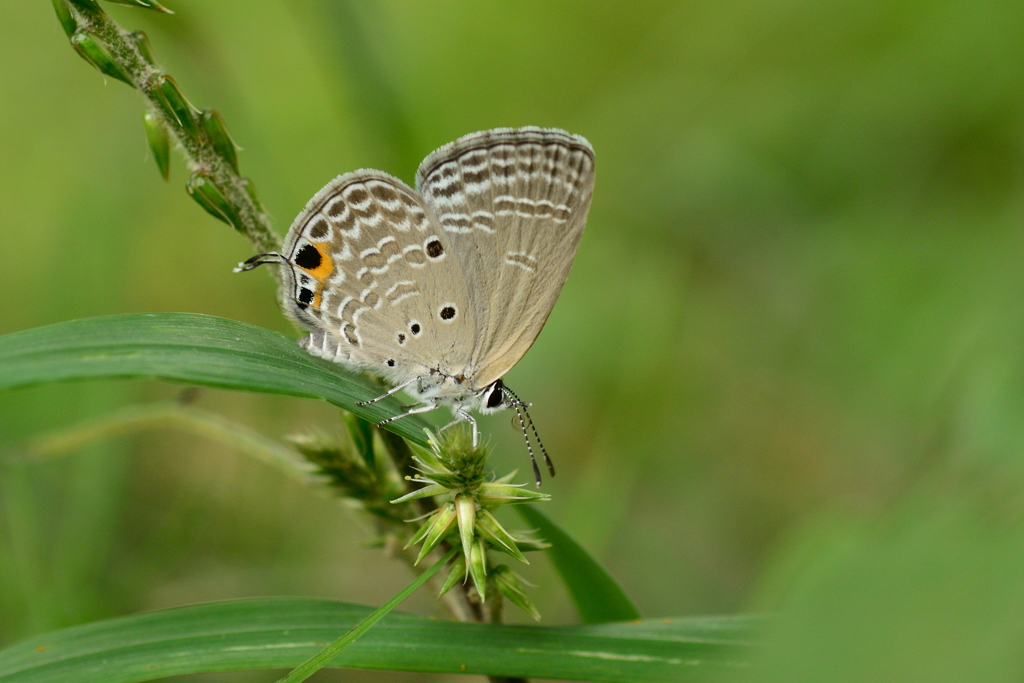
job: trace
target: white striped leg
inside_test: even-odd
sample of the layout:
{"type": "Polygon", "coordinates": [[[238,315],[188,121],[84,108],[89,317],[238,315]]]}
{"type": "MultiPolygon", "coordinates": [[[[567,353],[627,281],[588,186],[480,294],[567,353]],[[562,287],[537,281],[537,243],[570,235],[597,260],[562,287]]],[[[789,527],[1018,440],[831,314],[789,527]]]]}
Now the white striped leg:
{"type": "Polygon", "coordinates": [[[414,378],[391,389],[385,393],[371,400],[358,402],[357,405],[362,406],[371,405],[400,391],[418,380],[420,378],[414,378]]]}
{"type": "Polygon", "coordinates": [[[379,428],[389,423],[411,415],[432,411],[438,407],[434,401],[431,401],[423,405],[412,408],[404,413],[388,418],[376,424],[379,428]]]}

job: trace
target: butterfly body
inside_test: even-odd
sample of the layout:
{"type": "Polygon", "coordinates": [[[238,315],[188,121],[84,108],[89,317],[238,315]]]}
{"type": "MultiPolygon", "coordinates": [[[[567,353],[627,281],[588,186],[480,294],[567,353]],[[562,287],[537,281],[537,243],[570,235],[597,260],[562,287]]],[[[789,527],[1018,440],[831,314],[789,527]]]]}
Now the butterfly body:
{"type": "Polygon", "coordinates": [[[460,418],[472,421],[469,412],[489,412],[523,404],[499,381],[518,362],[538,336],[567,277],[586,222],[594,180],[593,150],[584,138],[560,130],[531,128],[496,129],[468,135],[431,153],[416,172],[416,189],[381,171],[362,170],[337,177],[315,195],[290,228],[281,253],[252,258],[244,270],[276,257],[283,271],[282,302],[289,315],[312,334],[299,342],[310,352],[353,369],[372,372],[414,395],[422,405],[406,414],[447,406],[460,418]]]}

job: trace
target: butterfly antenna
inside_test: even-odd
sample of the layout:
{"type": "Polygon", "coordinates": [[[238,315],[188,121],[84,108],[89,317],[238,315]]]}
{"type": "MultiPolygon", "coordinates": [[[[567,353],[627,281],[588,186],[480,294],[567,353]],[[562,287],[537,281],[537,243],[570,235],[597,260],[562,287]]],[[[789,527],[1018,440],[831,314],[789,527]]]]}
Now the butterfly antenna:
{"type": "Polygon", "coordinates": [[[528,434],[526,423],[520,410],[522,402],[517,399],[512,405],[519,420],[520,424],[528,450],[535,477],[536,485],[539,488],[542,482],[540,469],[536,460],[534,453],[528,434]]]}
{"type": "Polygon", "coordinates": [[[536,440],[541,451],[545,462],[551,477],[555,477],[555,468],[543,444],[532,418],[524,406],[524,412],[529,425],[533,432],[536,440]]]}
{"type": "Polygon", "coordinates": [[[258,254],[239,264],[232,272],[238,273],[250,271],[262,265],[274,263],[285,263],[284,257],[278,253],[274,252],[258,254]]]}
{"type": "Polygon", "coordinates": [[[531,404],[525,402],[520,399],[517,394],[507,387],[502,387],[514,400],[511,404],[516,411],[527,445],[534,471],[537,486],[541,487],[541,476],[527,431],[527,423],[533,431],[535,438],[544,458],[546,465],[551,476],[555,477],[555,470],[552,462],[539,436],[539,434],[527,409],[531,404]],[[526,416],[524,421],[523,414],[526,416]]]}

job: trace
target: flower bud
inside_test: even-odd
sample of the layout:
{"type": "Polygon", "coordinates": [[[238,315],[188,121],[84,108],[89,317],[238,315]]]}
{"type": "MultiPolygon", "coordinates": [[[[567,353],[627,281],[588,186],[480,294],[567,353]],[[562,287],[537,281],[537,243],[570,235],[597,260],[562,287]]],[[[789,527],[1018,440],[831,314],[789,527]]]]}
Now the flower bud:
{"type": "Polygon", "coordinates": [[[508,484],[500,484],[495,482],[481,484],[478,500],[484,507],[494,507],[498,505],[525,502],[550,500],[550,495],[508,484]]]}
{"type": "Polygon", "coordinates": [[[107,0],[111,3],[155,10],[167,14],[174,14],[174,12],[167,8],[152,0],[107,0]]]}
{"type": "Polygon", "coordinates": [[[235,143],[228,133],[221,117],[215,109],[202,110],[199,118],[207,138],[217,153],[228,162],[237,175],[239,171],[235,143]]]}
{"type": "Polygon", "coordinates": [[[169,135],[163,123],[155,113],[147,110],[144,114],[144,123],[150,147],[159,170],[165,181],[169,181],[170,147],[169,135]]]}
{"type": "Polygon", "coordinates": [[[461,540],[465,557],[469,562],[470,552],[470,548],[473,544],[474,540],[474,531],[476,516],[476,504],[471,495],[464,494],[456,495],[455,503],[461,540]]]}
{"type": "Polygon", "coordinates": [[[529,563],[518,548],[515,540],[487,510],[480,510],[476,522],[477,529],[483,537],[497,548],[505,552],[525,564],[529,563]]]}
{"type": "Polygon", "coordinates": [[[520,577],[505,565],[499,565],[492,570],[492,577],[495,585],[501,594],[529,614],[537,621],[541,618],[540,613],[529,599],[523,589],[520,577]]]}
{"type": "Polygon", "coordinates": [[[478,538],[475,542],[471,543],[468,562],[470,575],[482,601],[485,601],[486,572],[486,552],[484,541],[478,538]]]}
{"type": "Polygon", "coordinates": [[[97,0],[69,0],[69,2],[81,10],[89,11],[104,12],[96,1],[97,0]]]}
{"type": "MultiPolygon", "coordinates": [[[[448,491],[447,488],[438,484],[431,484],[403,496],[390,502],[396,504],[429,497],[442,494],[448,491]]],[[[411,480],[416,483],[416,479],[411,480]]]]}
{"type": "Polygon", "coordinates": [[[94,40],[91,36],[80,32],[74,34],[71,38],[72,47],[87,61],[104,74],[121,81],[133,87],[134,83],[120,65],[114,59],[106,47],[94,40]]]}
{"type": "Polygon", "coordinates": [[[463,557],[457,556],[452,563],[452,568],[437,597],[439,598],[446,594],[456,583],[466,578],[467,566],[463,557]]]}
{"type": "Polygon", "coordinates": [[[191,197],[211,215],[225,222],[239,230],[242,230],[242,222],[219,189],[213,183],[209,176],[202,172],[197,172],[192,174],[186,188],[191,197]]]}
{"type": "Polygon", "coordinates": [[[173,119],[177,121],[189,136],[195,141],[200,141],[199,125],[196,119],[196,110],[188,101],[181,92],[173,78],[165,74],[157,74],[150,78],[149,88],[153,95],[160,103],[162,107],[173,119]]]}
{"type": "Polygon", "coordinates": [[[427,534],[425,535],[422,547],[416,561],[416,565],[444,538],[450,528],[456,517],[455,505],[448,503],[441,507],[434,516],[427,534]]]}
{"type": "Polygon", "coordinates": [[[65,0],[52,0],[55,12],[62,27],[69,38],[73,36],[77,28],[77,23],[66,3],[65,0]]]}
{"type": "Polygon", "coordinates": [[[155,66],[155,61],[148,38],[143,31],[138,30],[128,34],[131,40],[132,40],[143,59],[151,66],[155,66]]]}

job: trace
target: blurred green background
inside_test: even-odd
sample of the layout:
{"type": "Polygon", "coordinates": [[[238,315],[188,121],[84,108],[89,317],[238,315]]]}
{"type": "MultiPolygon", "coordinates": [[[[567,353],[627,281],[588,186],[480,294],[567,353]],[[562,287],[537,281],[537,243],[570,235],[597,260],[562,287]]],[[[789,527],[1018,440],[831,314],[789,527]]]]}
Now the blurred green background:
{"type": "MultiPolygon", "coordinates": [[[[464,133],[497,126],[556,126],[587,136],[597,153],[597,181],[590,219],[572,274],[542,336],[507,380],[528,401],[559,470],[547,511],[608,566],[646,616],[776,611],[763,666],[736,672],[737,680],[1020,680],[1024,669],[1024,18],[1019,2],[509,2],[167,1],[175,16],[108,5],[122,26],[147,31],[158,59],[198,107],[217,107],[243,150],[240,159],[282,234],[312,194],[338,173],[364,167],[384,169],[410,182],[422,156],[464,133]]],[[[379,604],[408,581],[406,569],[361,544],[370,533],[349,511],[221,445],[178,432],[155,431],[101,442],[46,464],[0,469],[0,646],[67,624],[201,601],[288,593],[379,604]]],[[[0,2],[0,333],[76,318],[125,312],[190,311],[229,317],[295,335],[276,307],[271,277],[230,272],[252,250],[245,240],[204,213],[184,192],[186,174],[178,158],[165,185],[146,147],[138,94],[97,72],[72,52],[47,0],[0,2]]],[[[135,403],[174,398],[182,387],[136,380],[53,386],[0,395],[0,441],[9,445],[135,403]]],[[[313,401],[204,390],[196,404],[274,436],[338,424],[336,409],[313,401]]],[[[546,623],[572,622],[575,613],[544,561],[525,568],[546,623]]],[[[521,438],[504,414],[485,420],[499,470],[529,471],[521,438]]],[[[347,672],[324,678],[412,680],[427,676],[347,672]]],[[[421,594],[405,608],[435,612],[431,597],[421,594]]]]}

